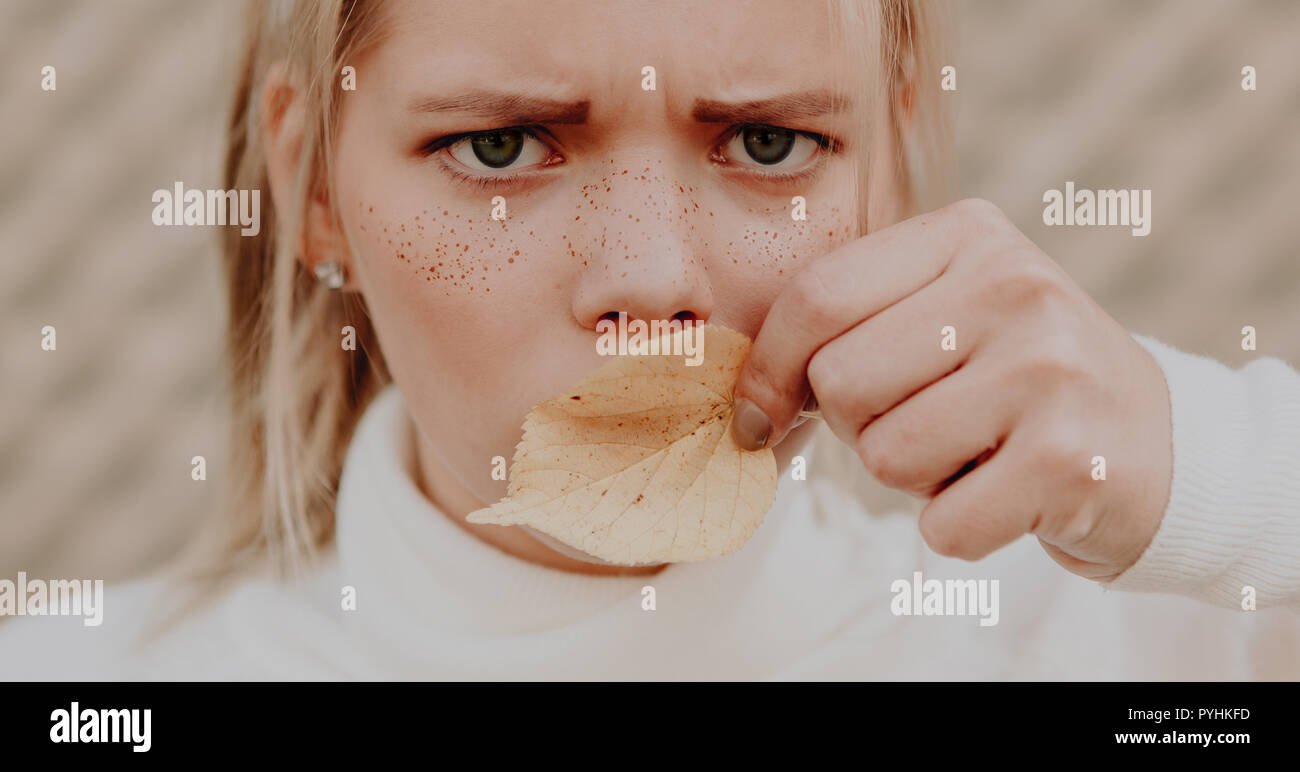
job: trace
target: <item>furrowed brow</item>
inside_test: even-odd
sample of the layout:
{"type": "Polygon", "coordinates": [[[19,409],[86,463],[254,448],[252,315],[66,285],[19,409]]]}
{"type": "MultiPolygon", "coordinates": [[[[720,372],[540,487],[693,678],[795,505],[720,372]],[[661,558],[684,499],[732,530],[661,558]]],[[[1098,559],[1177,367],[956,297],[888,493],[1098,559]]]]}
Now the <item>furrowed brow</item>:
{"type": "Polygon", "coordinates": [[[567,101],[542,98],[515,93],[487,90],[475,90],[451,96],[421,98],[413,101],[410,106],[411,112],[458,112],[469,113],[505,124],[528,124],[532,123],[565,124],[581,124],[586,122],[590,106],[588,100],[567,101]]]}
{"type": "Polygon", "coordinates": [[[694,120],[704,123],[776,123],[791,122],[816,117],[839,110],[847,110],[851,100],[828,91],[814,91],[788,94],[772,98],[739,102],[698,99],[694,102],[691,114],[694,120]]]}

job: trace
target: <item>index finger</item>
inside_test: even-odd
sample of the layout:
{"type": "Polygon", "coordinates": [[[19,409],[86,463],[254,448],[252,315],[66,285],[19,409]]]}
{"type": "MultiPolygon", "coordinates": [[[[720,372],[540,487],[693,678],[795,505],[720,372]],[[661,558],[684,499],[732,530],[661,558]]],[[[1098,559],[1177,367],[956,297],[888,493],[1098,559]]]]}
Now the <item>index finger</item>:
{"type": "Polygon", "coordinates": [[[773,302],[744,364],[735,389],[736,415],[732,425],[733,438],[748,451],[773,446],[784,437],[809,395],[806,368],[818,349],[850,328],[916,292],[942,275],[956,254],[962,230],[961,203],[918,216],[847,243],[815,261],[799,272],[773,302]]]}

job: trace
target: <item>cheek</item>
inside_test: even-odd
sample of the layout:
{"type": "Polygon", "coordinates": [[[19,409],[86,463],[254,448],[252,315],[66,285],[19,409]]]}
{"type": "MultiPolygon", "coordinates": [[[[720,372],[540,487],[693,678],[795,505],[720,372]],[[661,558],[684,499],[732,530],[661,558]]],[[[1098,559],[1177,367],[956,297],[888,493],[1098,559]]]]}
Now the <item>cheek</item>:
{"type": "Polygon", "coordinates": [[[427,202],[365,199],[348,204],[352,217],[347,218],[356,249],[355,262],[369,315],[373,318],[388,368],[405,396],[414,419],[426,437],[433,438],[450,470],[480,498],[489,502],[503,494],[498,485],[481,474],[484,461],[498,455],[510,458],[527,401],[517,387],[519,367],[529,368],[543,331],[530,322],[557,292],[554,279],[545,277],[542,241],[547,235],[532,230],[522,219],[513,217],[504,222],[492,219],[488,196],[481,207],[458,202],[456,206],[431,208],[427,202]]]}
{"type": "Polygon", "coordinates": [[[738,240],[733,239],[728,242],[724,255],[733,265],[760,272],[767,276],[783,277],[796,272],[813,259],[830,251],[852,237],[852,223],[842,216],[839,207],[827,207],[823,216],[815,219],[804,213],[807,219],[794,220],[795,206],[783,209],[747,209],[745,221],[738,240]]]}
{"type": "Polygon", "coordinates": [[[553,234],[511,211],[506,219],[493,219],[490,194],[476,200],[435,207],[428,202],[361,200],[356,205],[355,230],[363,291],[381,334],[386,332],[385,351],[389,359],[416,359],[419,365],[455,374],[467,392],[481,393],[485,387],[498,387],[519,361],[521,351],[535,345],[544,328],[537,319],[564,318],[555,314],[568,308],[564,270],[554,258],[553,234]]]}
{"type": "Polygon", "coordinates": [[[796,206],[735,209],[723,218],[716,230],[719,243],[710,266],[719,305],[730,309],[736,322],[733,326],[752,337],[756,335],[773,302],[793,276],[813,261],[854,238],[856,230],[849,208],[831,204],[808,196],[803,219],[795,219],[796,206]]]}
{"type": "Polygon", "coordinates": [[[515,294],[528,285],[538,271],[543,238],[519,218],[494,220],[488,207],[472,210],[459,204],[455,208],[407,210],[399,206],[380,206],[362,201],[358,202],[359,215],[357,229],[366,270],[397,284],[427,300],[431,296],[445,299],[439,306],[458,310],[463,302],[473,303],[496,292],[498,296],[515,294]]]}

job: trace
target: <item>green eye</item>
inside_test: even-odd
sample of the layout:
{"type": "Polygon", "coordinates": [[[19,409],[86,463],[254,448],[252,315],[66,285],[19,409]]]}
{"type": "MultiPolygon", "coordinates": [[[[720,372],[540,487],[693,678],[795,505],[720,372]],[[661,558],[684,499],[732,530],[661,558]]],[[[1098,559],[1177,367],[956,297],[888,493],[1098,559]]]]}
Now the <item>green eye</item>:
{"type": "Polygon", "coordinates": [[[524,146],[524,132],[517,130],[504,130],[491,133],[477,135],[471,138],[470,145],[476,158],[490,168],[502,168],[508,166],[519,158],[524,146]]]}
{"type": "Polygon", "coordinates": [[[775,164],[785,159],[791,153],[799,134],[791,130],[767,126],[751,126],[742,130],[743,143],[746,151],[754,160],[762,164],[775,164]]]}

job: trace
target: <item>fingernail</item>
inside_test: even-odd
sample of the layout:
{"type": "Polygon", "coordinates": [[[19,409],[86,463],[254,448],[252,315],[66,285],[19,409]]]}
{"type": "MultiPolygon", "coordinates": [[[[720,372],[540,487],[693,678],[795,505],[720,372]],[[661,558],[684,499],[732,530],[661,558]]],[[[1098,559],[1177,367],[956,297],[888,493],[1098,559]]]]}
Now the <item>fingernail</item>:
{"type": "Polygon", "coordinates": [[[764,412],[755,404],[744,398],[736,399],[735,410],[732,425],[732,434],[735,441],[742,449],[751,451],[763,448],[772,430],[771,422],[764,412]]]}

